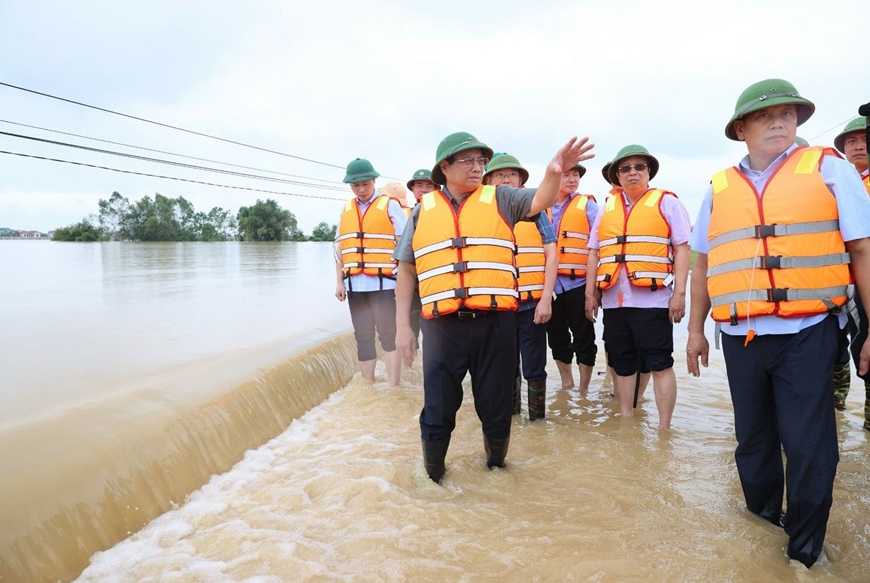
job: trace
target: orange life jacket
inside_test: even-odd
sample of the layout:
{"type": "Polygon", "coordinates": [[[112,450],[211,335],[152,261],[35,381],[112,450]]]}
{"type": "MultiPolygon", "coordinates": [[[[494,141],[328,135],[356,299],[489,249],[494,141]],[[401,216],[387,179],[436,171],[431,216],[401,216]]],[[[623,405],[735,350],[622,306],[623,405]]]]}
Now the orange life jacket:
{"type": "Polygon", "coordinates": [[[463,200],[457,213],[453,207],[448,195],[440,191],[429,192],[421,198],[418,220],[412,241],[422,306],[422,316],[428,319],[452,313],[462,309],[515,311],[518,305],[516,277],[514,232],[499,212],[496,203],[496,188],[492,186],[480,186],[463,200]]]}
{"type": "Polygon", "coordinates": [[[672,192],[659,189],[648,189],[628,211],[621,192],[607,199],[604,212],[599,224],[599,264],[597,281],[599,289],[605,290],[614,286],[625,268],[631,283],[636,286],[655,290],[669,285],[673,280],[674,259],[670,236],[670,227],[661,210],[662,199],[666,196],[677,196],[672,192]]]}
{"type": "Polygon", "coordinates": [[[519,301],[533,301],[541,299],[544,286],[545,274],[545,261],[544,248],[541,235],[536,224],[528,221],[521,221],[514,226],[514,231],[517,247],[516,262],[518,277],[519,301]]]}
{"type": "Polygon", "coordinates": [[[824,155],[837,155],[831,148],[805,147],[793,152],[774,173],[759,196],[752,183],[735,167],[718,172],[712,179],[712,210],[708,238],[710,242],[707,283],[712,306],[713,319],[719,322],[732,322],[761,316],[802,317],[827,313],[844,305],[852,292],[848,254],[840,232],[836,200],[826,185],[820,171],[824,155]]]}
{"type": "Polygon", "coordinates": [[[344,275],[346,277],[362,274],[391,279],[395,278],[394,273],[398,263],[391,258],[396,246],[395,229],[387,211],[390,198],[384,195],[378,195],[361,216],[358,201],[355,197],[346,203],[340,222],[336,241],[339,242],[344,275]]]}
{"type": "MultiPolygon", "coordinates": [[[[595,204],[594,195],[581,194],[568,201],[561,214],[558,225],[554,225],[557,233],[558,267],[558,274],[568,276],[572,279],[585,278],[588,261],[588,241],[591,227],[589,223],[586,208],[589,203],[595,204]]],[[[548,216],[552,219],[551,209],[547,209],[548,216]]]]}
{"type": "Polygon", "coordinates": [[[863,177],[863,182],[868,193],[869,196],[870,194],[870,173],[865,173],[863,177]]]}

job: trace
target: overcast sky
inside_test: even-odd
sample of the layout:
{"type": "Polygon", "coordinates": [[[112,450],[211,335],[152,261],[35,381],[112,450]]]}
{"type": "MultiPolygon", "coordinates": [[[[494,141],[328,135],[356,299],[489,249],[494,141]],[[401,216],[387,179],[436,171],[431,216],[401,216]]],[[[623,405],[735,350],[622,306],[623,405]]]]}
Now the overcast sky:
{"type": "MultiPolygon", "coordinates": [[[[599,170],[624,144],[642,143],[660,160],[661,170],[652,185],[676,191],[694,217],[711,174],[743,157],[746,147],[725,138],[724,129],[740,92],[753,82],[770,77],[786,78],[816,105],[816,113],[797,133],[815,144],[828,144],[870,95],[865,2],[832,0],[821,4],[756,0],[707,3],[688,1],[388,2],[206,1],[152,0],[148,2],[0,0],[0,81],[342,167],[355,157],[369,158],[381,174],[407,180],[416,168],[433,166],[438,142],[449,133],[467,130],[498,151],[514,153],[531,172],[530,185],[536,184],[553,153],[572,135],[588,135],[597,146],[579,190],[601,196],[608,191],[599,170]]],[[[221,189],[0,154],[0,227],[47,230],[72,223],[97,210],[97,201],[116,191],[133,200],[156,193],[189,198],[199,211],[218,206],[233,210],[269,196],[294,213],[306,233],[322,220],[335,224],[342,202],[221,189]]],[[[343,170],[222,143],[0,87],[0,119],[179,153],[340,182],[343,170]]],[[[352,194],[181,169],[0,136],[0,149],[215,183],[343,199],[352,194]]],[[[1,130],[164,158],[168,157],[0,123],[1,130]]]]}

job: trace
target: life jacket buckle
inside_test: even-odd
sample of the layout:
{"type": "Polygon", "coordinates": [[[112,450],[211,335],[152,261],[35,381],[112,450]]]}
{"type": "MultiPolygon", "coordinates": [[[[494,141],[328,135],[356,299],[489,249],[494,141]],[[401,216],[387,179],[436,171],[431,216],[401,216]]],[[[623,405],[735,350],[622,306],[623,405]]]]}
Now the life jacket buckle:
{"type": "Polygon", "coordinates": [[[463,300],[468,298],[468,288],[462,287],[464,288],[458,288],[454,290],[454,299],[461,299],[463,300]]]}
{"type": "Polygon", "coordinates": [[[624,235],[619,235],[615,237],[615,243],[618,244],[624,244],[626,241],[627,235],[623,234],[624,235]]]}
{"type": "Polygon", "coordinates": [[[787,301],[787,293],[789,288],[772,288],[767,290],[767,301],[772,302],[778,302],[787,301]]]}
{"type": "Polygon", "coordinates": [[[782,256],[780,255],[778,256],[760,256],[761,264],[761,269],[769,270],[770,269],[781,269],[781,260],[782,256]]]}
{"type": "Polygon", "coordinates": [[[451,248],[462,248],[466,246],[466,237],[459,236],[451,240],[451,248]]]}
{"type": "Polygon", "coordinates": [[[614,257],[614,261],[618,263],[625,263],[626,254],[617,254],[612,257],[614,257]]]}
{"type": "Polygon", "coordinates": [[[459,261],[461,262],[454,263],[452,267],[454,273],[464,273],[468,271],[468,261],[459,261]]]}
{"type": "Polygon", "coordinates": [[[755,232],[754,237],[755,239],[770,237],[775,235],[775,227],[778,226],[774,223],[769,225],[759,225],[755,226],[755,232]]]}

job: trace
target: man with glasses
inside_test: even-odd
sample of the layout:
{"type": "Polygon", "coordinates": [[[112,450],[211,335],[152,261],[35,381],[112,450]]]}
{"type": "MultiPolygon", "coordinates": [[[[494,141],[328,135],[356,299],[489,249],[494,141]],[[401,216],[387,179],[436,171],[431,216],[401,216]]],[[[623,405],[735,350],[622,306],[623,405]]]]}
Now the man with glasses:
{"type": "MultiPolygon", "coordinates": [[[[709,311],[719,327],[735,417],[736,463],[748,510],[782,528],[789,537],[787,555],[809,567],[817,561],[823,546],[838,461],[838,445],[832,382],[839,327],[844,326],[854,279],[865,303],[870,299],[870,200],[855,170],[829,148],[796,146],[796,128],[814,113],[814,104],[800,95],[792,84],[782,79],[768,79],[749,86],[740,96],[724,134],[731,140],[745,142],[749,154],[736,165],[714,175],[701,205],[692,238],[692,248],[698,252],[692,276],[687,365],[692,376],[700,375],[698,360],[706,367],[709,349],[703,325],[709,311]],[[787,512],[782,515],[783,489],[787,492],[787,512]]],[[[870,343],[862,344],[858,373],[866,374],[870,360],[870,343]]]]}
{"type": "Polygon", "coordinates": [[[558,237],[557,246],[558,257],[555,289],[556,297],[553,303],[553,313],[547,328],[549,346],[560,373],[562,389],[574,387],[573,361],[576,356],[579,372],[579,390],[582,395],[587,394],[597,354],[594,325],[585,318],[584,305],[587,279],[588,241],[591,227],[597,215],[597,207],[594,197],[578,192],[579,181],[587,171],[584,166],[578,164],[562,173],[558,197],[549,212],[558,237]]]}
{"type": "Polygon", "coordinates": [[[399,261],[397,289],[397,345],[406,361],[414,358],[416,348],[408,316],[415,283],[419,282],[422,306],[424,393],[424,406],[419,418],[426,472],[438,484],[446,470],[444,463],[457,412],[463,398],[462,381],[470,370],[476,412],[481,419],[487,468],[504,467],[511,427],[511,389],[517,359],[516,317],[518,301],[513,226],[523,219],[533,219],[554,202],[563,170],[593,156],[587,139],[572,138],[553,158],[538,189],[526,189],[503,186],[482,185],[482,175],[494,151],[470,134],[462,132],[448,135],[438,146],[431,179],[443,189],[425,194],[414,210],[394,255],[399,261]]]}
{"type": "MultiPolygon", "coordinates": [[[[547,324],[552,312],[552,302],[557,266],[556,237],[547,213],[540,213],[536,222],[522,221],[513,226],[517,249],[516,255],[519,301],[517,316],[517,339],[522,366],[522,376],[518,364],[515,375],[512,412],[516,415],[521,413],[521,395],[522,377],[526,379],[528,386],[528,413],[530,422],[545,418],[546,402],[547,324]]],[[[528,171],[524,169],[516,157],[508,154],[499,154],[492,159],[483,178],[484,184],[524,187],[529,177],[528,171]]]]}
{"type": "Polygon", "coordinates": [[[379,175],[368,160],[357,158],[348,164],[344,182],[349,183],[354,195],[345,205],[339,221],[336,239],[336,296],[339,301],[348,300],[362,376],[373,383],[376,360],[375,333],[384,351],[389,383],[393,387],[399,384],[401,364],[395,345],[396,332],[395,271],[397,263],[391,257],[406,223],[406,217],[398,201],[375,190],[375,180],[379,175]]]}
{"type": "Polygon", "coordinates": [[[639,380],[636,376],[646,370],[651,371],[661,431],[669,429],[676,399],[676,379],[673,367],[673,323],[680,322],[685,312],[685,296],[690,254],[688,246],[691,228],[687,210],[675,195],[668,190],[650,188],[649,182],[658,173],[659,163],[642,145],[629,145],[620,150],[609,166],[610,183],[619,184],[623,191],[608,198],[593,227],[589,242],[589,275],[598,286],[588,286],[586,292],[586,314],[590,321],[595,322],[599,305],[604,311],[605,347],[611,366],[616,374],[615,382],[622,418],[632,417],[639,380]]]}

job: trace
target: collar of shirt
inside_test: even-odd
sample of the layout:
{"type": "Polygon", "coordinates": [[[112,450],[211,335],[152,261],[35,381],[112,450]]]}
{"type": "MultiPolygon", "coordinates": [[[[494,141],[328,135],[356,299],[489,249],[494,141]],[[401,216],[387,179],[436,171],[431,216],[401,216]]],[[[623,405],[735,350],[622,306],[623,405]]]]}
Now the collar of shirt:
{"type": "Polygon", "coordinates": [[[461,203],[463,201],[475,191],[466,193],[460,196],[458,200],[448,191],[446,185],[441,187],[441,190],[449,199],[454,208],[458,210],[461,203]]]}
{"type": "Polygon", "coordinates": [[[869,175],[870,177],[870,168],[867,169],[860,173],[861,178],[863,179],[868,177],[869,175]]]}
{"type": "Polygon", "coordinates": [[[562,209],[563,207],[568,205],[573,198],[579,195],[579,191],[569,194],[563,203],[558,203],[558,199],[553,203],[552,208],[558,209],[562,209]]]}
{"type": "Polygon", "coordinates": [[[739,169],[744,175],[758,177],[765,176],[769,176],[778,169],[791,152],[797,149],[799,146],[795,143],[775,158],[773,162],[763,171],[754,170],[750,168],[749,157],[748,153],[740,162],[739,165],[739,169]]]}

